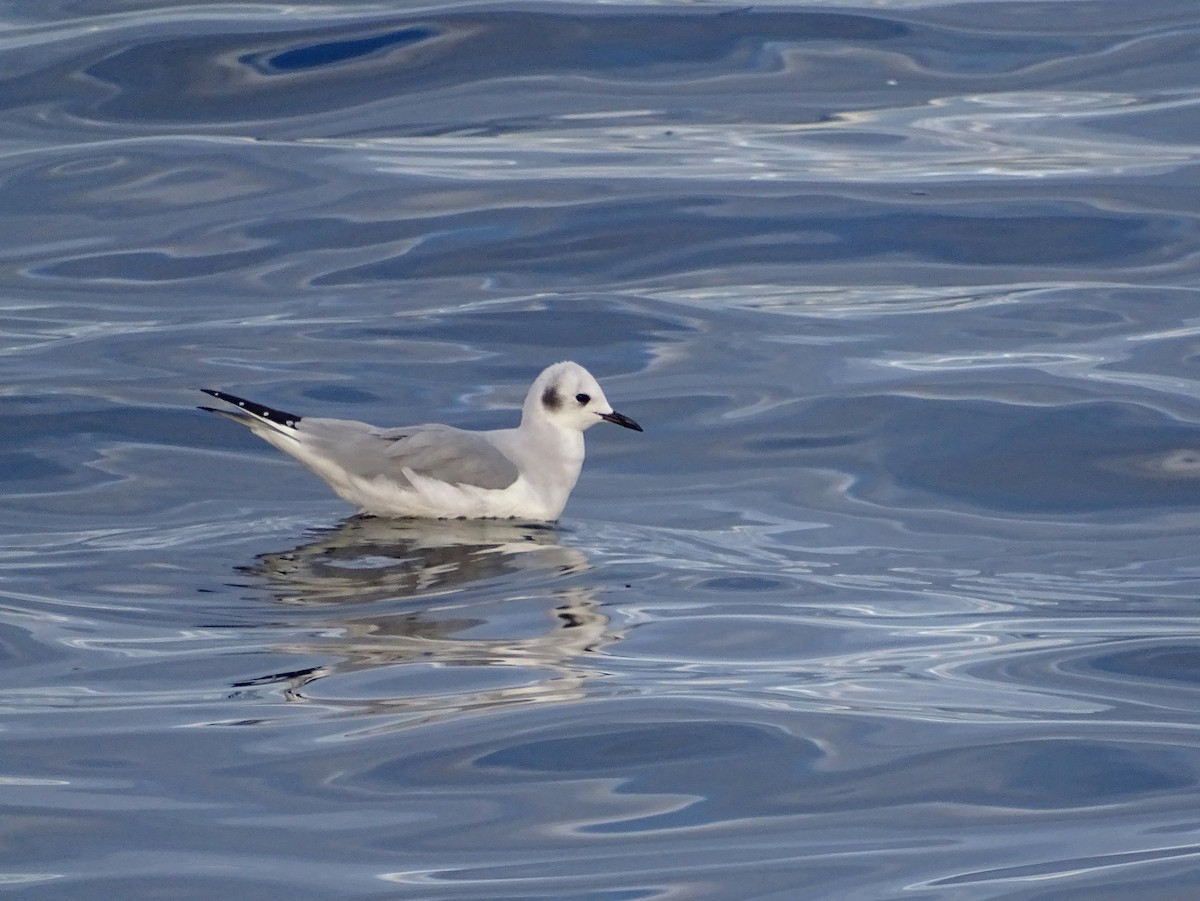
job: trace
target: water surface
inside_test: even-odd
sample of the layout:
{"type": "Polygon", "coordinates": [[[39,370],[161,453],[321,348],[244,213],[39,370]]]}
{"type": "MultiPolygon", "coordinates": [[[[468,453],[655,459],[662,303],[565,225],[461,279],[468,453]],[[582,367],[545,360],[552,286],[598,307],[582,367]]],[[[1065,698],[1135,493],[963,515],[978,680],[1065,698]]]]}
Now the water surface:
{"type": "Polygon", "coordinates": [[[0,880],[24,897],[534,899],[1188,898],[1197,879],[1200,445],[1197,294],[1200,15],[1190,2],[763,4],[189,5],[88,0],[4,12],[0,393],[0,663],[4,676],[0,880]],[[357,517],[315,479],[243,430],[195,410],[199,387],[217,387],[303,414],[490,428],[511,424],[529,381],[546,363],[579,360],[646,433],[593,429],[585,472],[560,524],[388,522],[357,517]]]}

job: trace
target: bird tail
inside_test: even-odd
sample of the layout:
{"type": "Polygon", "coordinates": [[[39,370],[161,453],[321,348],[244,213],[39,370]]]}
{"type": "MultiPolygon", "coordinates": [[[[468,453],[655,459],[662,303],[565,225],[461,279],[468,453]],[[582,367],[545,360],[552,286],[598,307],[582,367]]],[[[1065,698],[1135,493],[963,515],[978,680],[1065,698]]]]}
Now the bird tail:
{"type": "Polygon", "coordinates": [[[236,396],[209,389],[200,389],[202,392],[238,408],[237,410],[225,410],[201,405],[199,409],[209,412],[217,413],[248,427],[253,431],[264,436],[269,433],[280,434],[293,438],[297,438],[297,427],[302,417],[284,411],[262,405],[236,396]]]}

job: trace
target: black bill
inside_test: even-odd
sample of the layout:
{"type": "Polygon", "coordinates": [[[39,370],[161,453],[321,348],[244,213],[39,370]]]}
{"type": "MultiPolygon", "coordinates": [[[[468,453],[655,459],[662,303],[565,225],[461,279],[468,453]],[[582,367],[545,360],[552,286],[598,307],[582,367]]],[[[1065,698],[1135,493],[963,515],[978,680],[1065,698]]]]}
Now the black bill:
{"type": "Polygon", "coordinates": [[[599,414],[601,418],[609,422],[634,430],[641,432],[643,431],[642,427],[632,419],[620,413],[614,411],[606,414],[599,414]]]}

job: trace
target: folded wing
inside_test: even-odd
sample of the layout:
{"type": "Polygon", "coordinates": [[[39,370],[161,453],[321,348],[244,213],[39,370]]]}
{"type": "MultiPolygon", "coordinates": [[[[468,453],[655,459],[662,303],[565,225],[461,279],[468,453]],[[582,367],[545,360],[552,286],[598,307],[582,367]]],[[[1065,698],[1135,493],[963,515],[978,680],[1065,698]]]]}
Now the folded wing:
{"type": "Polygon", "coordinates": [[[314,451],[352,474],[367,478],[382,476],[401,485],[412,484],[405,471],[452,484],[467,485],[487,489],[504,489],[514,483],[519,476],[518,468],[487,439],[485,433],[465,431],[442,425],[425,425],[404,428],[380,429],[355,422],[305,417],[298,425],[301,441],[314,451]]]}

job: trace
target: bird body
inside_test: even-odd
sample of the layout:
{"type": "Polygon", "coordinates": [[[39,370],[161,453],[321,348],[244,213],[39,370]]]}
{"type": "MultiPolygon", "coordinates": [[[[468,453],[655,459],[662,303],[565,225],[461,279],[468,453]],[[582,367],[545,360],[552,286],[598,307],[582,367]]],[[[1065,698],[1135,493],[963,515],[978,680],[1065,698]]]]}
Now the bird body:
{"type": "Polygon", "coordinates": [[[578,478],[584,458],[583,431],[603,419],[641,432],[636,422],[614,411],[593,376],[576,363],[566,361],[547,368],[537,377],[526,396],[518,428],[488,431],[468,431],[441,424],[383,428],[351,420],[301,417],[207,388],[206,393],[237,408],[233,410],[202,408],[231,418],[295,459],[326,481],[339,496],[367,513],[382,516],[441,518],[519,518],[542,521],[558,519],[578,478]]]}

